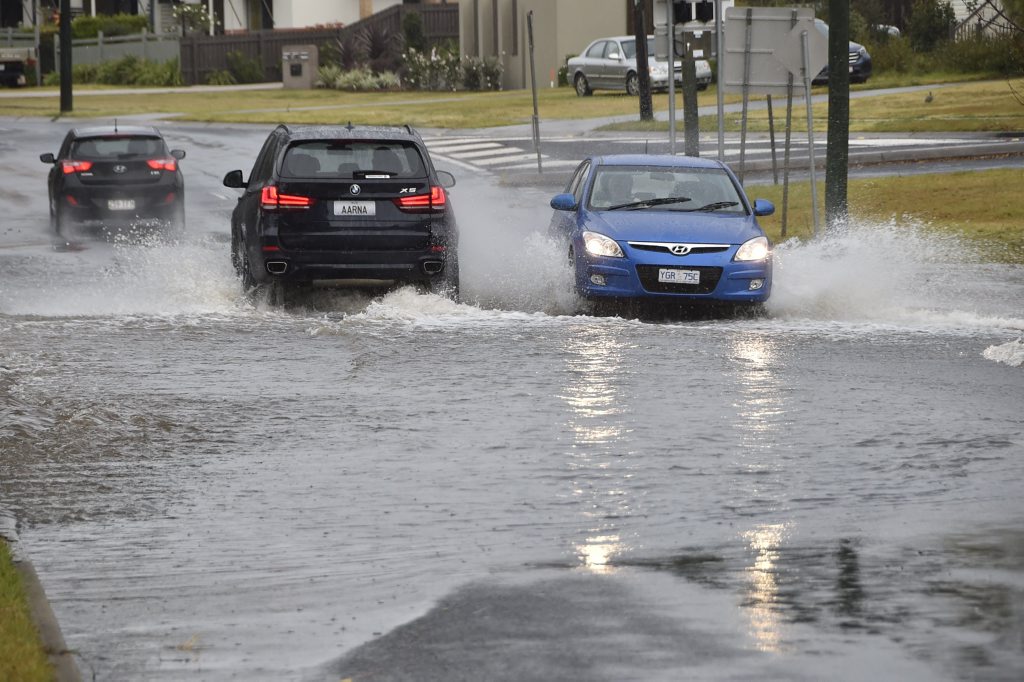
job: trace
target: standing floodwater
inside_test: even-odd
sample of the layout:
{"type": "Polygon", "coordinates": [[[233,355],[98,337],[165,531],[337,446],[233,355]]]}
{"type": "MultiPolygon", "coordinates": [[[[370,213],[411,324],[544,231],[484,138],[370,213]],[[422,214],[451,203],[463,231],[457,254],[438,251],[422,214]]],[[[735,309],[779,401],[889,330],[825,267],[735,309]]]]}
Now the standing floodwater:
{"type": "Polygon", "coordinates": [[[274,310],[243,300],[227,257],[226,202],[191,217],[185,244],[88,242],[81,251],[54,252],[38,239],[0,250],[0,515],[17,519],[21,551],[32,558],[83,673],[103,680],[344,679],[625,679],[1020,679],[1024,672],[1023,404],[1024,269],[978,262],[968,248],[911,225],[856,225],[831,240],[778,247],[775,292],[764,319],[649,321],[577,316],[563,257],[546,236],[546,197],[463,180],[452,192],[463,231],[462,266],[467,303],[458,304],[408,288],[377,297],[332,291],[274,310]]]}

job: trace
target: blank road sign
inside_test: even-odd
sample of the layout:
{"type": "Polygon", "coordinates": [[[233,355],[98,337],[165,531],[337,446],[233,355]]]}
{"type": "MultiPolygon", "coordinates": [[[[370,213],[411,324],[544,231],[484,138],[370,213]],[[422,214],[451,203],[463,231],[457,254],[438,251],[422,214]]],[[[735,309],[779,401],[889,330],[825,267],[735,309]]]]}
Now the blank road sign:
{"type": "MultiPolygon", "coordinates": [[[[792,61],[791,51],[795,50],[798,62],[802,65],[801,32],[806,30],[808,34],[813,77],[827,61],[827,40],[820,42],[812,37],[812,32],[821,35],[812,9],[770,8],[743,8],[731,7],[726,9],[724,30],[725,38],[723,69],[724,92],[743,92],[745,71],[749,67],[746,84],[750,93],[786,95],[791,70],[787,64],[792,61]],[[749,28],[750,60],[746,58],[748,36],[747,11],[751,12],[749,28]],[[815,71],[814,64],[821,62],[815,71]],[[780,61],[779,55],[787,62],[780,61]]],[[[800,85],[799,69],[793,83],[800,85]]]]}

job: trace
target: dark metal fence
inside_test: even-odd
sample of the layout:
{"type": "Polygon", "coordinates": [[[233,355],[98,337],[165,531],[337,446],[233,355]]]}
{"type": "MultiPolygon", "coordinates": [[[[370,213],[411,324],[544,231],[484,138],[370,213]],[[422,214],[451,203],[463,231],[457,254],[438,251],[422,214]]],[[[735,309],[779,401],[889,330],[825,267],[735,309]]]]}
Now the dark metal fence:
{"type": "Polygon", "coordinates": [[[459,41],[459,10],[457,4],[440,5],[419,5],[415,6],[397,5],[347,26],[336,28],[287,29],[266,30],[219,36],[191,35],[183,37],[180,44],[182,77],[187,84],[204,84],[211,73],[228,69],[228,53],[238,52],[246,59],[256,62],[262,70],[264,80],[268,82],[281,80],[281,55],[283,46],[297,44],[332,45],[336,39],[347,44],[362,30],[386,30],[392,35],[401,35],[403,18],[410,12],[417,12],[422,16],[425,36],[430,44],[437,44],[450,40],[459,41]]]}

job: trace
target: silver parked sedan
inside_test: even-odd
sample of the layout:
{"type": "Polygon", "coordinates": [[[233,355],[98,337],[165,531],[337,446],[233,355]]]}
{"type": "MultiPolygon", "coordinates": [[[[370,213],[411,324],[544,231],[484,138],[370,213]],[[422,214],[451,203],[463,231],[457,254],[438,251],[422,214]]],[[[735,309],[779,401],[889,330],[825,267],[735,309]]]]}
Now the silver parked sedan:
{"type": "MultiPolygon", "coordinates": [[[[579,56],[568,59],[568,75],[579,96],[587,96],[597,89],[625,90],[628,94],[636,96],[639,92],[639,80],[637,74],[635,36],[620,36],[596,39],[579,56]]],[[[668,63],[654,59],[654,36],[647,36],[651,85],[653,89],[664,89],[668,87],[668,63]]],[[[711,82],[712,74],[708,60],[696,60],[698,90],[705,90],[711,82]]],[[[681,62],[675,61],[675,82],[681,83],[681,62]]]]}

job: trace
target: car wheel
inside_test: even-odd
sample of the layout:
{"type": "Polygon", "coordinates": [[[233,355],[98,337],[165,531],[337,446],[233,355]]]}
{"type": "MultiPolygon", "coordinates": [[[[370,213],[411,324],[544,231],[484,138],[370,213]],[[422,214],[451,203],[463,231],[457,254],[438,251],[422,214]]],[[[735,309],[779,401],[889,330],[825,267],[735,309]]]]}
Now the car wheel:
{"type": "Polygon", "coordinates": [[[460,298],[460,280],[458,259],[457,258],[449,258],[441,274],[431,279],[429,283],[429,288],[431,293],[448,298],[454,302],[459,302],[460,298]]]}
{"type": "Polygon", "coordinates": [[[173,236],[180,237],[184,234],[186,226],[185,210],[183,202],[180,202],[174,209],[170,223],[170,229],[173,236]]]}
{"type": "Polygon", "coordinates": [[[627,93],[631,96],[639,96],[639,80],[637,75],[634,71],[627,74],[625,84],[627,93]]]}
{"type": "Polygon", "coordinates": [[[51,209],[51,225],[57,236],[65,239],[69,237],[74,222],[67,216],[58,203],[56,207],[51,209]]]}
{"type": "Polygon", "coordinates": [[[709,83],[701,83],[697,85],[697,90],[700,91],[705,91],[709,88],[709,83]]]}
{"type": "Polygon", "coordinates": [[[576,92],[578,96],[588,96],[592,94],[591,88],[587,79],[582,73],[578,73],[575,78],[574,83],[576,92]]]}

